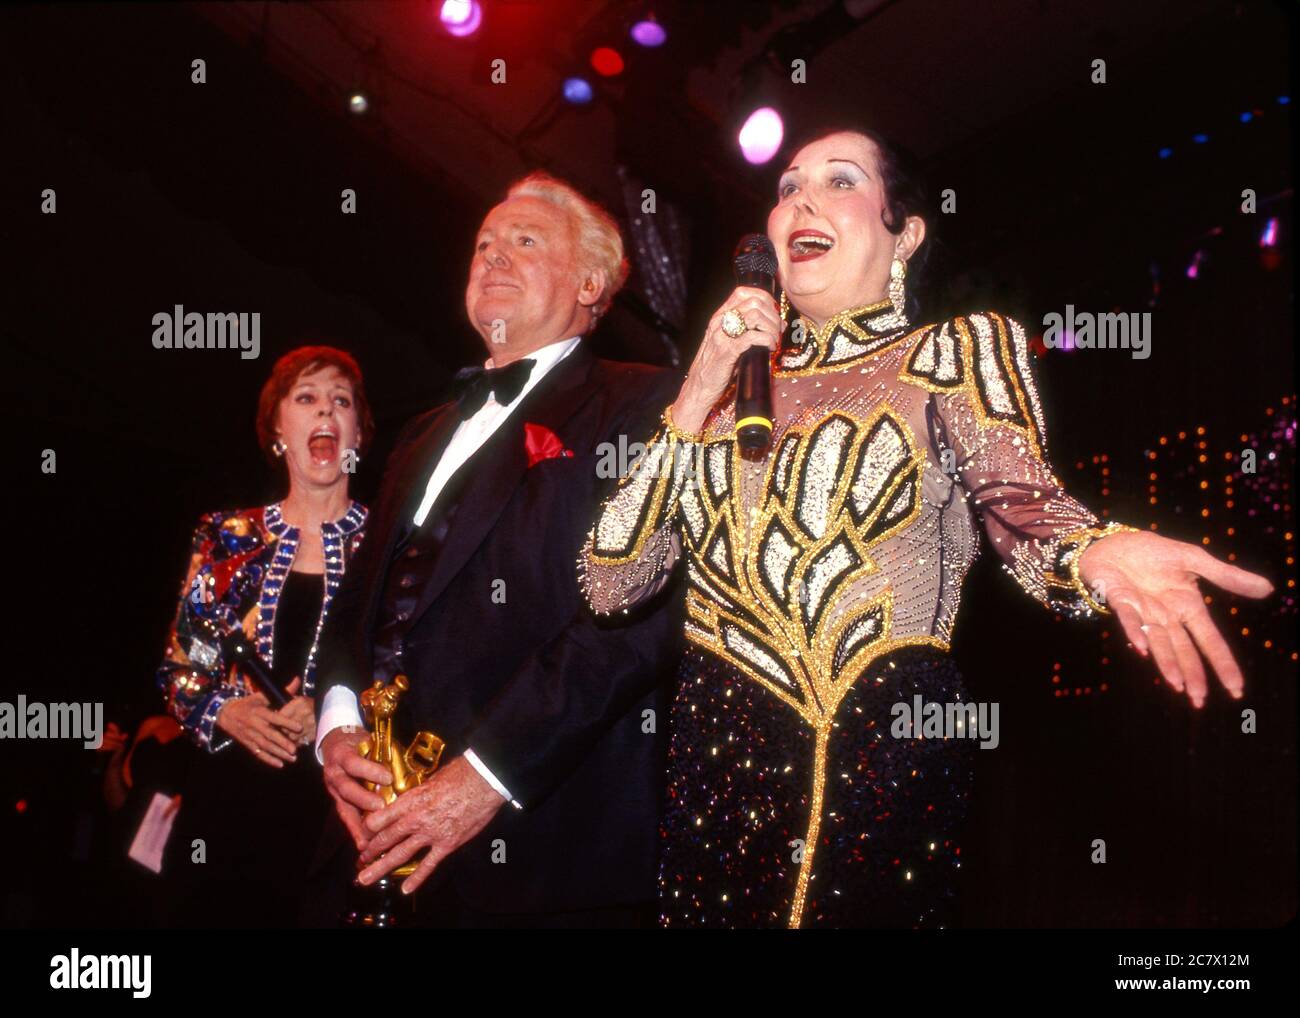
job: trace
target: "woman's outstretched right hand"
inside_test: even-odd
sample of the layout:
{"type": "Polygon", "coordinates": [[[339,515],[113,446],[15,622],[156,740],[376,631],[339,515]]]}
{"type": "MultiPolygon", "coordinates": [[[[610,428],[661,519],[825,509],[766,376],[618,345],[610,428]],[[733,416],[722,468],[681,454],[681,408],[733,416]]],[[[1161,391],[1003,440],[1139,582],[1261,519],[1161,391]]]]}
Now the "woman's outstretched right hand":
{"type": "Polygon", "coordinates": [[[228,700],[217,715],[215,724],[251,753],[260,762],[275,768],[282,768],[285,762],[292,762],[303,734],[303,724],[295,717],[271,708],[265,695],[259,693],[228,700]]]}
{"type": "Polygon", "coordinates": [[[770,350],[777,349],[783,327],[776,300],[764,290],[747,286],[738,286],[714,313],[677,399],[672,408],[672,420],[683,431],[697,432],[702,429],[709,413],[731,383],[736,363],[741,354],[752,346],[765,346],[770,350]],[[725,313],[734,308],[742,314],[748,330],[734,339],[722,330],[722,319],[725,313]]]}

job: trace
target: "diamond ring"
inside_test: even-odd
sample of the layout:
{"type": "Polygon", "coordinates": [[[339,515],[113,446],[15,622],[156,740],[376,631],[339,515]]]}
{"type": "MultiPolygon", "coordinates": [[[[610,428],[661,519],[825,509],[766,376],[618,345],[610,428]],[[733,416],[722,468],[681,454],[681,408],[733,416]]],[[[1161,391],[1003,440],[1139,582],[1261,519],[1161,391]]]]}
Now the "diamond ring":
{"type": "Polygon", "coordinates": [[[726,335],[736,339],[748,331],[742,312],[735,307],[726,311],[722,317],[720,324],[722,329],[726,335]]]}

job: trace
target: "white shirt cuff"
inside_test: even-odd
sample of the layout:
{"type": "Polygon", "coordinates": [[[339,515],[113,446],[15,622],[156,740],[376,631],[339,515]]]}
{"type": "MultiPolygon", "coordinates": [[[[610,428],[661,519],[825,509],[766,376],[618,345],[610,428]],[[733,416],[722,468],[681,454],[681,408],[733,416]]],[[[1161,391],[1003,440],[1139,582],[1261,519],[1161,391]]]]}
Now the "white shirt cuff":
{"type": "Polygon", "coordinates": [[[334,729],[350,725],[360,727],[365,724],[360,712],[356,694],[346,686],[337,685],[331,687],[324,695],[320,716],[318,721],[315,748],[315,755],[318,762],[323,764],[320,745],[325,737],[334,729]]]}
{"type": "Polygon", "coordinates": [[[517,809],[522,809],[522,805],[513,799],[509,792],[505,787],[486,766],[472,749],[467,749],[464,754],[465,758],[493,789],[517,809]]]}
{"type": "MultiPolygon", "coordinates": [[[[317,730],[315,753],[317,761],[323,764],[320,746],[323,740],[334,729],[346,726],[363,726],[364,722],[359,710],[358,700],[354,692],[346,686],[332,686],[324,695],[317,730]]],[[[493,789],[517,809],[522,809],[522,805],[514,799],[506,788],[491,772],[472,749],[467,749],[464,754],[466,759],[493,789]]]]}

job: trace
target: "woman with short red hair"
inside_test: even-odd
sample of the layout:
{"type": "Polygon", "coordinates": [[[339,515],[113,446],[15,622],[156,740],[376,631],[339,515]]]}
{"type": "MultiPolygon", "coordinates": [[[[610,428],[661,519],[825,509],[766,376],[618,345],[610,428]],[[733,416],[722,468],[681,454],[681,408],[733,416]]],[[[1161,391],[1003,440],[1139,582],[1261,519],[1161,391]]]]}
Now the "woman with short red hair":
{"type": "Polygon", "coordinates": [[[198,919],[219,921],[223,913],[248,924],[289,925],[297,919],[296,875],[304,870],[330,808],[309,750],[315,734],[314,688],[318,639],[332,600],[363,537],[367,509],[348,496],[349,478],[375,431],[359,368],[350,354],[324,345],[295,349],[278,360],[261,392],[257,422],[258,441],[270,461],[283,467],[288,488],[285,498],[264,507],[204,514],[194,531],[189,565],[158,679],[170,712],[198,746],[221,756],[202,760],[188,820],[201,820],[208,842],[216,835],[225,843],[208,848],[222,863],[204,865],[198,919]],[[276,710],[211,639],[213,632],[242,632],[291,701],[276,710]],[[253,839],[258,803],[266,805],[270,828],[253,839]],[[268,852],[264,835],[279,842],[268,852]],[[252,891],[257,902],[243,900],[252,891]]]}

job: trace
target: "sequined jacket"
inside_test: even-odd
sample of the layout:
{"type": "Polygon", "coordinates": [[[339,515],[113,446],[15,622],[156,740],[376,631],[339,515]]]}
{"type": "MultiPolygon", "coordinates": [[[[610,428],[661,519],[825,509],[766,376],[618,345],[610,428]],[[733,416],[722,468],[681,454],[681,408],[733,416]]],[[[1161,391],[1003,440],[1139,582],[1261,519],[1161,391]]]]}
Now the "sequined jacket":
{"type": "Polygon", "coordinates": [[[874,658],[902,645],[926,644],[947,650],[964,581],[984,531],[1016,582],[1046,606],[1083,616],[1104,610],[1078,580],[1077,560],[1091,540],[1106,532],[1094,515],[1063,491],[1046,458],[1043,418],[1022,326],[994,312],[971,313],[917,329],[905,327],[887,301],[841,313],[818,330],[801,318],[790,330],[806,339],[775,356],[773,378],[775,428],[768,455],[748,460],[733,441],[734,403],[729,397],[716,407],[698,438],[675,429],[667,413],[643,457],[604,504],[579,561],[583,592],[596,613],[616,613],[656,591],[684,552],[687,576],[687,638],[762,684],[816,726],[829,724],[839,699],[874,658]]]}
{"type": "MultiPolygon", "coordinates": [[[[157,672],[157,682],[167,698],[168,710],[200,747],[216,752],[232,741],[214,729],[216,715],[227,700],[252,692],[241,673],[229,666],[200,629],[201,620],[212,620],[227,631],[241,627],[268,666],[272,666],[275,615],[281,589],[297,554],[300,532],[284,520],[279,503],[262,508],[205,514],[200,519],[192,536],[190,562],[180,593],[178,609],[169,634],[164,659],[157,672]]],[[[303,694],[311,695],[315,685],[317,644],[331,601],[363,537],[368,510],[354,501],[341,519],[321,525],[325,563],[325,588],[316,634],[303,669],[303,694]]]]}

